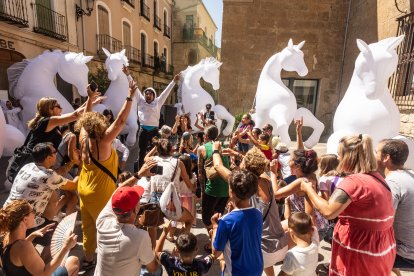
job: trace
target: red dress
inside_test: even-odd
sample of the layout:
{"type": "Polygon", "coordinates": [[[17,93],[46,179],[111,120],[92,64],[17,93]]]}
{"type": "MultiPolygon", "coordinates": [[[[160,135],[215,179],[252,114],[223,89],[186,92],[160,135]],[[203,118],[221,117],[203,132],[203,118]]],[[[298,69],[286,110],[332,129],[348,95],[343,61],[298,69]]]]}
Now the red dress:
{"type": "MultiPolygon", "coordinates": [[[[335,275],[367,276],[371,275],[380,276],[385,275],[390,276],[396,254],[396,244],[394,236],[393,225],[395,211],[392,206],[392,194],[380,182],[372,176],[367,174],[354,174],[347,177],[336,187],[343,190],[350,196],[352,203],[339,215],[339,219],[335,227],[334,232],[332,246],[332,256],[329,275],[335,275]]],[[[374,173],[378,178],[383,179],[380,174],[374,173]]]]}

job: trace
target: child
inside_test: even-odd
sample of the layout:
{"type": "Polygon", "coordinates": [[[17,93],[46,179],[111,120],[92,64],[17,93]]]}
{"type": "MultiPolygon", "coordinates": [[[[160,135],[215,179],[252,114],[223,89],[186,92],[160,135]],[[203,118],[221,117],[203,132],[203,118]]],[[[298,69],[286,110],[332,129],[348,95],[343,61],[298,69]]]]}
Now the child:
{"type": "Polygon", "coordinates": [[[316,275],[316,269],[318,261],[318,248],[319,244],[318,233],[315,227],[312,226],[312,221],[310,216],[304,212],[298,212],[291,215],[288,220],[288,230],[291,237],[296,246],[289,250],[288,251],[284,260],[279,276],[294,275],[307,276],[316,275]]]}
{"type": "Polygon", "coordinates": [[[320,176],[318,184],[318,188],[322,196],[325,200],[329,200],[331,194],[332,194],[336,187],[342,179],[340,176],[335,176],[335,171],[339,163],[338,157],[334,154],[326,154],[321,156],[320,163],[320,176]]]}
{"type": "Polygon", "coordinates": [[[269,134],[265,133],[263,133],[259,134],[257,140],[252,134],[248,133],[250,140],[254,145],[260,149],[269,161],[271,161],[273,156],[273,154],[272,150],[268,145],[270,137],[269,134]]]}
{"type": "Polygon", "coordinates": [[[233,171],[229,178],[229,194],[235,209],[221,218],[217,212],[211,219],[212,225],[212,250],[215,257],[223,253],[226,264],[222,275],[228,275],[239,276],[237,275],[262,276],[264,266],[261,245],[262,229],[263,221],[261,212],[250,205],[250,198],[258,191],[258,177],[251,172],[245,171],[233,171]]]}
{"type": "Polygon", "coordinates": [[[182,234],[177,238],[176,247],[178,250],[179,257],[175,257],[168,253],[169,252],[162,251],[165,240],[172,224],[169,221],[165,226],[155,249],[155,253],[159,260],[166,270],[169,276],[180,275],[201,275],[208,272],[213,263],[214,259],[213,255],[209,255],[203,259],[195,258],[198,250],[197,245],[197,239],[195,235],[191,233],[182,234]]]}

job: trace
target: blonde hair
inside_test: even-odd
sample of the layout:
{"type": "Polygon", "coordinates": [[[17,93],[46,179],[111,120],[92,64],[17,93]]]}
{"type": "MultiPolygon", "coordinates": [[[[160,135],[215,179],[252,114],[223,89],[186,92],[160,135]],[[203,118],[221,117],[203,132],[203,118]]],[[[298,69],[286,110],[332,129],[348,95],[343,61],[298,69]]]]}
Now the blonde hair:
{"type": "Polygon", "coordinates": [[[37,103],[36,107],[37,111],[35,117],[36,118],[34,118],[28,122],[28,125],[29,129],[33,129],[37,127],[37,125],[41,118],[48,117],[52,116],[51,115],[50,110],[52,110],[58,101],[54,98],[48,97],[42,97],[37,103]]]}
{"type": "Polygon", "coordinates": [[[31,205],[25,200],[20,199],[14,200],[3,208],[0,209],[0,234],[4,239],[3,245],[8,245],[9,236],[10,232],[14,231],[19,226],[23,219],[25,217],[29,215],[32,209],[31,205]]]}
{"type": "Polygon", "coordinates": [[[105,116],[97,112],[88,112],[82,116],[81,119],[76,122],[75,127],[75,131],[80,131],[83,127],[88,134],[90,138],[102,138],[105,132],[109,126],[109,122],[107,120],[105,116]]]}
{"type": "Polygon", "coordinates": [[[264,173],[267,169],[269,165],[269,161],[268,160],[261,150],[256,147],[254,147],[248,151],[245,155],[243,160],[246,171],[247,170],[254,173],[257,177],[264,173]]]}
{"type": "Polygon", "coordinates": [[[373,149],[372,143],[372,139],[367,135],[361,135],[352,135],[344,137],[340,140],[338,148],[338,152],[340,159],[337,171],[340,173],[366,173],[377,170],[377,164],[373,149]]]}

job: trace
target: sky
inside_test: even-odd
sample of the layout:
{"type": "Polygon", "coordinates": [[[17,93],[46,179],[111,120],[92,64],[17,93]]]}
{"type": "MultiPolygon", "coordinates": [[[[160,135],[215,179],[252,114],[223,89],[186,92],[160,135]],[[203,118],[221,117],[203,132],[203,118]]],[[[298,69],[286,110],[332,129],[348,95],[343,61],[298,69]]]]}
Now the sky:
{"type": "Polygon", "coordinates": [[[223,1],[221,0],[202,0],[212,18],[217,26],[218,30],[216,34],[216,46],[220,47],[221,49],[221,35],[222,27],[223,7],[223,1]]]}

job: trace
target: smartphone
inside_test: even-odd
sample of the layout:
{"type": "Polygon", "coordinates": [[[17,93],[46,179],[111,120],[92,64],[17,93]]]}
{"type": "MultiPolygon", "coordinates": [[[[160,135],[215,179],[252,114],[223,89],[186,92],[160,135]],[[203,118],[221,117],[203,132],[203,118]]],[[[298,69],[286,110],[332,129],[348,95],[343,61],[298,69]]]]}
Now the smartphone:
{"type": "Polygon", "coordinates": [[[164,167],[160,166],[157,165],[150,169],[150,172],[155,174],[158,175],[162,175],[163,173],[163,168],[164,167]]]}
{"type": "Polygon", "coordinates": [[[98,85],[92,80],[90,83],[90,87],[91,91],[96,91],[98,89],[98,85]]]}

